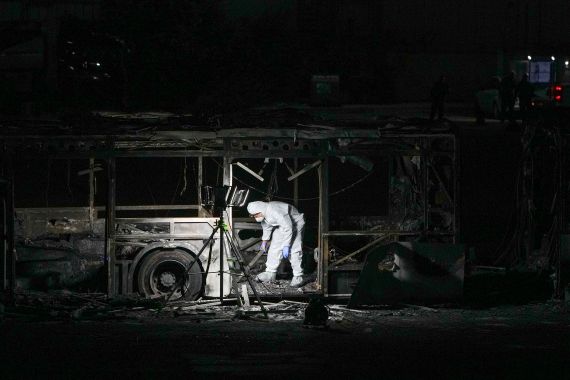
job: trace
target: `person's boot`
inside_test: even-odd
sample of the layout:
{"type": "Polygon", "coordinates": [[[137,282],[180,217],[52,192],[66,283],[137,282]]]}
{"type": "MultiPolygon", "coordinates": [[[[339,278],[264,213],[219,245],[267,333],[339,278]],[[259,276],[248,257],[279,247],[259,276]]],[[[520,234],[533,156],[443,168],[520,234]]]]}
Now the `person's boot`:
{"type": "Polygon", "coordinates": [[[304,283],[304,281],[303,276],[294,276],[290,284],[291,287],[301,287],[304,283]]]}
{"type": "Polygon", "coordinates": [[[259,282],[268,282],[275,281],[276,279],[276,273],[274,272],[262,272],[256,276],[255,280],[259,282]]]}

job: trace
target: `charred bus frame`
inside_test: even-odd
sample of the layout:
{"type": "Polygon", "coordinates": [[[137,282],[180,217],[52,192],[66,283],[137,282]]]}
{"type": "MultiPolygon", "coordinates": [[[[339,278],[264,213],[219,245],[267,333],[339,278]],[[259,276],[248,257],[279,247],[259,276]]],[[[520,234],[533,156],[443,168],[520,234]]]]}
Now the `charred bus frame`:
{"type": "MultiPolygon", "coordinates": [[[[16,256],[14,228],[15,219],[13,162],[20,157],[49,157],[53,159],[89,159],[92,170],[94,159],[105,160],[107,176],[107,202],[104,208],[94,206],[91,187],[90,204],[84,211],[92,225],[98,211],[104,211],[106,289],[109,296],[132,292],[137,268],[144,254],[128,260],[117,260],[117,244],[149,237],[132,234],[121,234],[117,227],[121,223],[163,222],[170,225],[169,233],[151,238],[166,240],[165,244],[150,244],[143,249],[143,253],[158,247],[183,245],[192,239],[202,240],[208,231],[193,235],[183,228],[177,234],[175,224],[201,222],[210,227],[214,218],[206,218],[199,201],[196,205],[170,206],[117,206],[116,201],[116,161],[122,158],[185,157],[198,159],[199,169],[198,186],[202,186],[202,161],[207,158],[223,159],[223,185],[232,185],[232,163],[240,159],[306,159],[317,160],[315,166],[318,177],[318,260],[316,291],[330,297],[350,295],[335,285],[335,270],[359,271],[358,265],[349,265],[350,259],[383,242],[424,238],[456,243],[459,236],[459,164],[459,151],[456,136],[448,131],[438,132],[423,132],[417,128],[407,131],[373,128],[354,128],[310,126],[306,128],[272,129],[223,129],[216,131],[196,131],[160,128],[149,133],[118,132],[101,134],[62,135],[25,133],[25,128],[19,128],[17,132],[0,138],[3,146],[2,188],[3,208],[3,235],[0,265],[1,285],[3,290],[14,289],[16,256]],[[396,223],[391,226],[356,230],[330,228],[329,180],[331,175],[329,163],[332,158],[350,156],[386,157],[390,159],[414,158],[418,175],[415,184],[423,221],[417,228],[407,228],[396,223]],[[117,217],[117,210],[142,210],[179,208],[198,211],[198,218],[124,219],[117,217]],[[435,185],[445,197],[449,213],[447,228],[433,227],[430,223],[432,213],[439,212],[430,199],[435,185]],[[340,257],[330,257],[335,240],[346,237],[362,237],[368,240],[363,246],[340,257]],[[446,179],[438,170],[436,160],[444,158],[448,167],[446,179]]],[[[232,218],[230,211],[229,222],[237,226],[246,221],[232,218]]]]}

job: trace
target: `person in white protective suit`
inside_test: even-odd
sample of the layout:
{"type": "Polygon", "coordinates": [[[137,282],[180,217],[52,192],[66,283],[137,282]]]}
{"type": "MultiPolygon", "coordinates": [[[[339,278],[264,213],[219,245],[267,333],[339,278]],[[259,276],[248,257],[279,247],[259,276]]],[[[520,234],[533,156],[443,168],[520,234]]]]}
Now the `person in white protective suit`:
{"type": "Polygon", "coordinates": [[[275,281],[278,267],[282,258],[289,258],[293,271],[293,278],[291,282],[291,287],[300,287],[303,283],[303,273],[301,265],[302,261],[302,237],[305,223],[303,214],[301,213],[293,206],[283,202],[275,201],[266,202],[260,201],[255,201],[248,204],[247,209],[251,217],[255,218],[256,221],[261,223],[263,231],[261,249],[267,253],[267,259],[265,272],[258,274],[256,280],[262,282],[275,281]]]}

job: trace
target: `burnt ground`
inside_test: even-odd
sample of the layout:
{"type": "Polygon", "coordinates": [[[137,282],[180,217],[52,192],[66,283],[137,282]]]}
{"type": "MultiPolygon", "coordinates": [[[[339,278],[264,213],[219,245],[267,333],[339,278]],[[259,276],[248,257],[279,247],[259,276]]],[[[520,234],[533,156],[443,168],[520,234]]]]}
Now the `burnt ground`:
{"type": "Polygon", "coordinates": [[[41,378],[75,379],[80,378],[267,378],[430,379],[434,378],[489,379],[562,379],[570,377],[570,306],[559,301],[518,306],[501,306],[482,309],[406,307],[351,311],[333,305],[327,329],[303,327],[304,305],[293,304],[285,307],[293,313],[270,313],[268,321],[255,314],[238,316],[236,306],[210,307],[209,312],[187,313],[157,312],[152,310],[131,310],[120,318],[48,318],[32,319],[7,313],[0,327],[0,379],[41,378]]]}

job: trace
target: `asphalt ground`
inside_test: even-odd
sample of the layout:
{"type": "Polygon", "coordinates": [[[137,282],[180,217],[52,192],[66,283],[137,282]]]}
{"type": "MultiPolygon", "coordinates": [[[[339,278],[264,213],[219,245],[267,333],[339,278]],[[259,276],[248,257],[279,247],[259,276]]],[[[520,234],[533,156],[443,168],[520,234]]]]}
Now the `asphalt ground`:
{"type": "Polygon", "coordinates": [[[330,317],[327,328],[304,328],[301,317],[267,321],[257,318],[224,320],[192,317],[145,317],[116,321],[28,321],[8,317],[0,326],[0,378],[5,379],[118,379],[122,378],[167,379],[188,378],[209,379],[452,379],[567,379],[570,375],[570,322],[568,304],[551,303],[505,306],[482,309],[424,308],[383,309],[370,312],[346,312],[330,317]]]}

